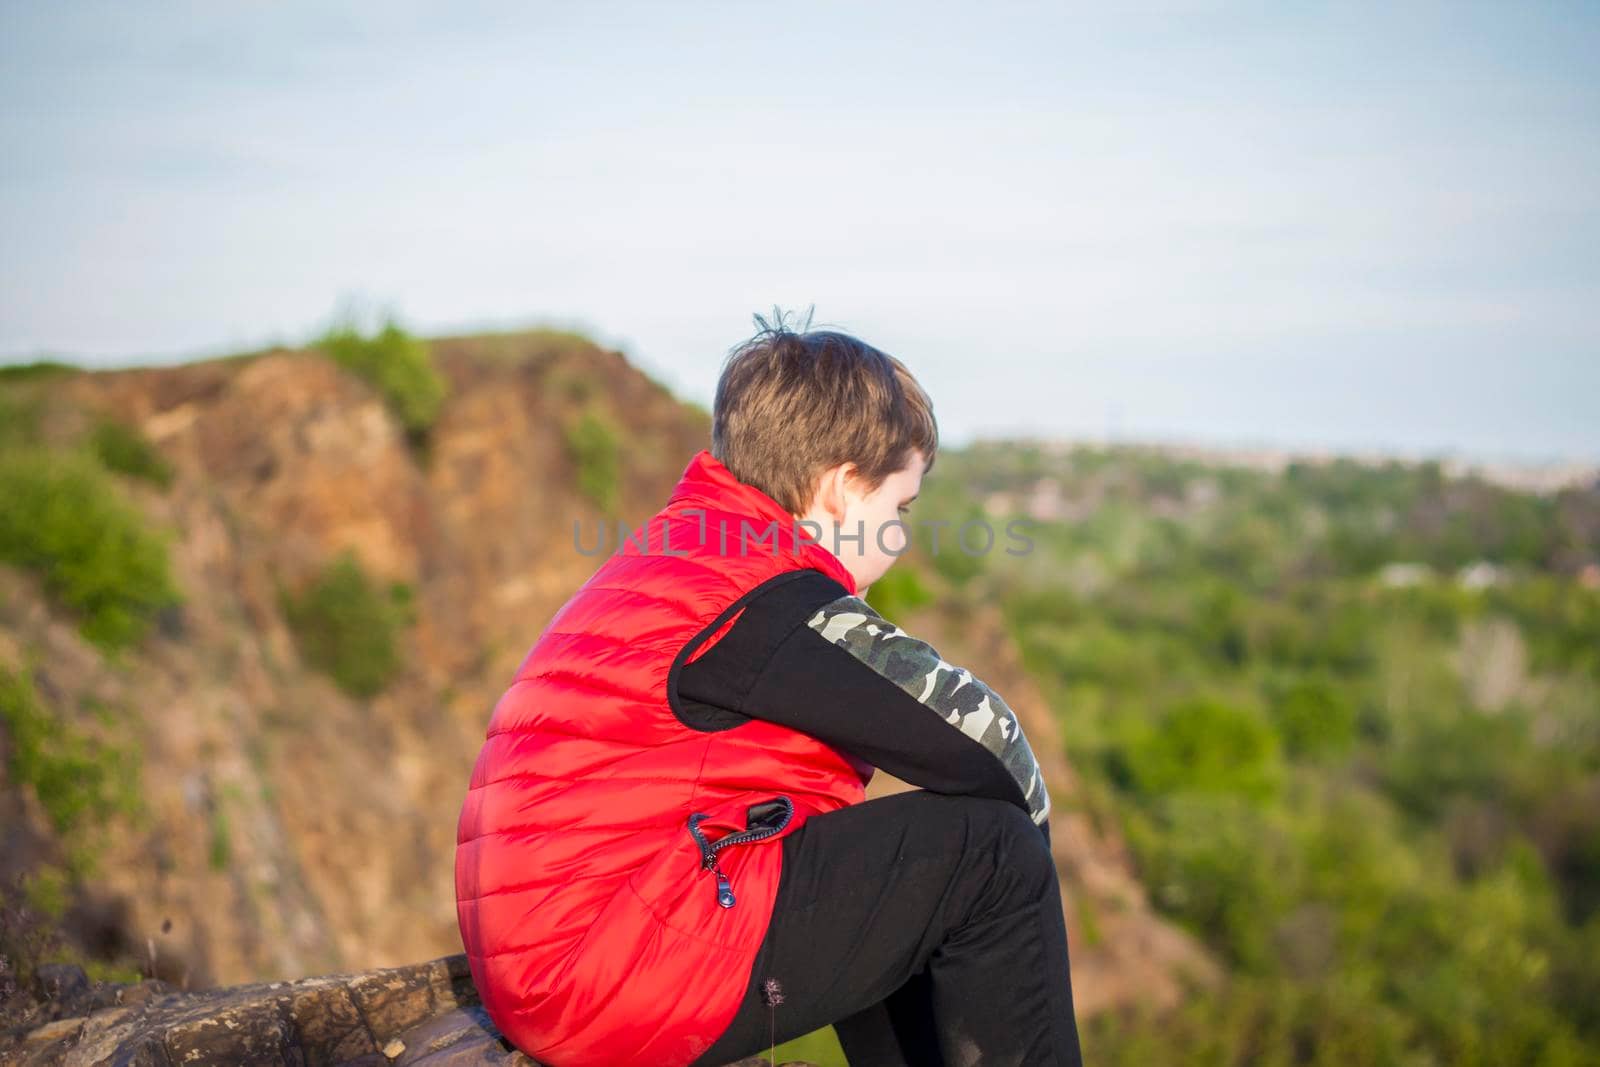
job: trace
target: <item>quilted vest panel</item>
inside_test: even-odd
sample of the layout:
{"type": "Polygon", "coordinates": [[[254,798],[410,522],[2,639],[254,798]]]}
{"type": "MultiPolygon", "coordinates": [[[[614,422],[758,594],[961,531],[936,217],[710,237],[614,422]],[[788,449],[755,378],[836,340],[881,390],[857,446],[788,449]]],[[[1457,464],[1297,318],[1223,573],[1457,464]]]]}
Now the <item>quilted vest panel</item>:
{"type": "Polygon", "coordinates": [[[665,506],[615,552],[551,619],[494,709],[458,821],[455,879],[459,925],[474,979],[490,1017],[513,1044],[553,1067],[689,1063],[728,1026],[742,997],[771,913],[781,869],[781,840],[811,816],[862,801],[871,769],[803,733],[757,719],[711,733],[680,722],[668,697],[676,663],[686,662],[726,628],[747,593],[808,569],[824,571],[854,593],[855,581],[832,552],[794,531],[794,518],[766,493],[739,481],[705,449],[694,456],[665,506]]]}

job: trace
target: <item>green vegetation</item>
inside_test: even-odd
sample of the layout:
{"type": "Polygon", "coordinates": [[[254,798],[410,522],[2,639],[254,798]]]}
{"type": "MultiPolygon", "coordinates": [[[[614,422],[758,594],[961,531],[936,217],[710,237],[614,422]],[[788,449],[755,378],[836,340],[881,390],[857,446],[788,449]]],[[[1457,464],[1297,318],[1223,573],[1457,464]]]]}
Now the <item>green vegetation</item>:
{"type": "Polygon", "coordinates": [[[65,873],[55,866],[45,865],[29,875],[13,876],[0,889],[0,980],[6,994],[0,997],[0,1030],[15,1032],[36,1026],[48,1020],[34,994],[34,974],[43,963],[70,963],[82,967],[90,980],[133,984],[145,976],[130,960],[112,961],[96,958],[64,940],[58,923],[67,910],[70,887],[65,873]]]}
{"type": "Polygon", "coordinates": [[[1231,969],[1227,987],[1198,997],[1174,1018],[1104,1018],[1086,1032],[1087,1053],[1103,1063],[1578,1063],[1600,1052],[1595,1012],[1571,991],[1600,983],[1600,968],[1579,952],[1596,920],[1600,818],[1576,799],[1600,786],[1598,593],[1573,580],[1577,565],[1600,557],[1600,504],[1595,493],[1532,497],[1472,480],[1445,480],[1437,466],[1292,465],[1284,475],[1207,468],[1132,451],[1085,450],[1035,459],[1029,478],[1056,478],[1061,500],[1083,503],[1081,518],[1037,525],[1038,555],[986,568],[1031,666],[1050,695],[1079,768],[1122,825],[1156,905],[1199,935],[1231,969]],[[1462,635],[1473,622],[1512,621],[1530,673],[1507,680],[1511,701],[1496,712],[1473,705],[1462,635]],[[1434,578],[1413,585],[1384,579],[1384,566],[1420,562],[1434,578]],[[1482,561],[1490,584],[1467,583],[1460,569],[1482,561]]]}
{"type": "Polygon", "coordinates": [[[55,365],[37,365],[0,378],[0,561],[38,574],[48,595],[77,616],[82,635],[108,652],[139,642],[160,612],[181,602],[170,572],[166,537],[150,529],[145,517],[121,492],[116,474],[141,478],[165,487],[173,476],[168,464],[134,427],[101,417],[82,438],[51,441],[47,427],[77,424],[79,416],[51,385],[52,378],[72,370],[55,365]]]}
{"type": "MultiPolygon", "coordinates": [[[[66,415],[77,416],[49,388],[49,380],[75,370],[58,364],[40,364],[0,369],[0,380],[0,451],[52,447],[45,437],[44,426],[48,418],[66,415]]],[[[78,451],[96,461],[107,471],[151,482],[164,490],[171,485],[174,473],[167,461],[136,426],[103,415],[94,419],[91,429],[78,442],[57,442],[52,450],[59,452],[78,451]]]]}
{"type": "Polygon", "coordinates": [[[1101,1017],[1084,1026],[1085,1061],[1109,1064],[1561,1065],[1600,1062],[1600,592],[1577,578],[1581,567],[1600,561],[1600,489],[1532,496],[1474,479],[1447,479],[1438,465],[1293,464],[1282,473],[1208,466],[1137,450],[983,444],[943,454],[911,517],[916,556],[927,557],[928,522],[943,520],[939,558],[902,562],[870,591],[875,605],[902,597],[889,576],[925,564],[1002,608],[1030,669],[1054,707],[1091,816],[1120,826],[1156,908],[1197,935],[1227,968],[1226,983],[1160,1018],[1147,1011],[1101,1017]],[[995,550],[965,557],[951,537],[976,500],[994,504],[995,550]],[[1030,506],[1045,509],[1026,529],[1033,551],[1008,556],[1004,522],[1030,506]],[[1500,650],[1470,641],[1481,633],[1497,634],[1500,650]]]}
{"type": "MultiPolygon", "coordinates": [[[[846,1067],[847,1062],[833,1028],[829,1026],[785,1043],[778,1044],[775,1049],[763,1050],[763,1056],[768,1050],[773,1053],[772,1062],[779,1065],[798,1060],[817,1064],[821,1067],[846,1067]]],[[[781,1005],[775,1010],[780,1012],[784,1009],[781,1005]]]]}
{"type": "Polygon", "coordinates": [[[26,905],[41,915],[59,919],[64,915],[68,906],[72,887],[70,875],[65,868],[46,863],[24,877],[21,881],[21,898],[26,905]]]}
{"type": "Polygon", "coordinates": [[[1346,754],[1356,739],[1356,710],[1349,696],[1330,678],[1320,675],[1295,676],[1293,681],[1282,686],[1268,685],[1272,703],[1271,711],[1278,734],[1291,757],[1310,760],[1323,756],[1337,758],[1346,754]]]}
{"type": "Polygon", "coordinates": [[[992,524],[986,521],[980,508],[970,506],[962,513],[951,517],[949,525],[938,531],[937,551],[929,553],[933,567],[954,585],[961,586],[982,572],[987,554],[1002,548],[1001,531],[994,529],[992,524]]]}
{"type": "Polygon", "coordinates": [[[1271,799],[1278,785],[1277,739],[1270,725],[1257,715],[1217,700],[1200,699],[1184,701],[1152,720],[1130,720],[1129,735],[1107,753],[1114,780],[1127,791],[1151,799],[1184,792],[1235,794],[1260,803],[1271,799]]]}
{"type": "Polygon", "coordinates": [[[93,459],[77,452],[59,453],[32,447],[0,448],[0,560],[39,573],[49,594],[79,615],[81,631],[87,639],[108,650],[128,646],[141,639],[158,612],[180,601],[170,574],[165,538],[148,530],[143,516],[116,493],[103,467],[93,459]]]}
{"type": "Polygon", "coordinates": [[[620,487],[621,457],[620,434],[610,421],[592,411],[585,411],[566,431],[566,445],[569,456],[576,467],[578,487],[582,493],[607,515],[615,510],[620,487]]]}
{"type": "Polygon", "coordinates": [[[873,582],[868,591],[867,600],[886,620],[898,623],[902,622],[908,614],[930,602],[932,596],[914,566],[908,563],[895,565],[873,582]]]}
{"type": "Polygon", "coordinates": [[[220,805],[212,810],[208,854],[208,860],[210,868],[217,871],[226,870],[232,856],[231,834],[228,816],[220,805]]]}
{"type": "Polygon", "coordinates": [[[93,869],[103,830],[114,815],[133,817],[141,811],[138,752],[132,745],[114,745],[59,715],[40,699],[29,676],[0,668],[0,722],[7,739],[7,776],[9,781],[32,791],[62,846],[71,878],[82,877],[93,869]]]}
{"type": "Polygon", "coordinates": [[[169,488],[174,477],[172,467],[136,428],[115,420],[101,419],[90,433],[89,444],[93,453],[108,470],[150,482],[162,488],[169,488]]]}
{"type": "Polygon", "coordinates": [[[371,335],[364,334],[352,318],[347,316],[314,342],[312,347],[319,349],[341,366],[361,377],[377,389],[414,441],[423,437],[436,418],[447,393],[447,382],[434,366],[428,345],[405,330],[391,317],[371,335]]]}
{"type": "Polygon", "coordinates": [[[36,445],[39,441],[43,416],[43,401],[35,388],[8,388],[0,383],[0,450],[36,445]]]}
{"type": "Polygon", "coordinates": [[[353,552],[347,550],[334,560],[307,588],[298,594],[282,593],[282,606],[301,653],[309,665],[331,676],[344,691],[360,699],[376,695],[393,679],[401,665],[398,642],[401,631],[412,621],[412,590],[401,582],[384,589],[368,577],[353,552]]]}
{"type": "Polygon", "coordinates": [[[50,360],[40,360],[27,363],[0,366],[0,385],[25,381],[34,381],[68,375],[80,372],[80,368],[63,362],[50,360]]]}

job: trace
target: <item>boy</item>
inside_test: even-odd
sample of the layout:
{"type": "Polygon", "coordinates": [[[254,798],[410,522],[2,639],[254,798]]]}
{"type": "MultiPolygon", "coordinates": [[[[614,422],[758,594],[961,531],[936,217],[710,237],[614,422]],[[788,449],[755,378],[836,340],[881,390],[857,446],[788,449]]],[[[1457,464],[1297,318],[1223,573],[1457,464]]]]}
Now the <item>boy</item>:
{"type": "Polygon", "coordinates": [[[1049,850],[1049,798],[1014,714],[985,684],[881,618],[861,597],[905,545],[902,517],[937,453],[937,427],[927,395],[899,361],[841,332],[788,330],[781,316],[728,355],[714,398],[712,448],[694,455],[667,504],[554,615],[495,708],[459,820],[456,872],[458,918],[474,979],[489,1015],[513,1044],[550,1067],[628,1064],[718,1066],[832,1022],[853,1065],[1080,1064],[1060,892],[1049,850]],[[863,802],[874,767],[924,789],[863,802]]]}

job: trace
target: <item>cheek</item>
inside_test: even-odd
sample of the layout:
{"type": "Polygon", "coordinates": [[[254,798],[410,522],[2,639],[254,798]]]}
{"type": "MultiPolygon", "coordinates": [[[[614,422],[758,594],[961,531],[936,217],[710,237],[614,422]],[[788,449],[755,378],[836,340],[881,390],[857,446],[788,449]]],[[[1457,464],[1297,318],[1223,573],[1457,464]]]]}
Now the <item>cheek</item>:
{"type": "Polygon", "coordinates": [[[883,520],[880,551],[890,555],[898,554],[906,548],[908,534],[905,516],[900,515],[896,510],[883,520]]]}

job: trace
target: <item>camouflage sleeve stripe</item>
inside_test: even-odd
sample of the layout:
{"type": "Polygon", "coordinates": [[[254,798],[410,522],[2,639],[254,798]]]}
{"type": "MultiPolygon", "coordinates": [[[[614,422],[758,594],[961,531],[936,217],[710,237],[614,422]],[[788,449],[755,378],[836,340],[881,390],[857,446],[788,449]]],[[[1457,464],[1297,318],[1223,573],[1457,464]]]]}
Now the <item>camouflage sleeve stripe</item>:
{"type": "Polygon", "coordinates": [[[1001,697],[967,670],[945,661],[932,646],[901,631],[860,598],[846,595],[825,605],[808,618],[808,625],[828,641],[850,652],[855,658],[895,684],[954,727],[996,755],[1021,788],[1033,821],[1043,825],[1050,811],[1050,799],[1033,752],[1015,716],[1001,697]]]}

